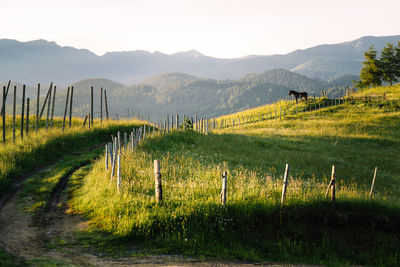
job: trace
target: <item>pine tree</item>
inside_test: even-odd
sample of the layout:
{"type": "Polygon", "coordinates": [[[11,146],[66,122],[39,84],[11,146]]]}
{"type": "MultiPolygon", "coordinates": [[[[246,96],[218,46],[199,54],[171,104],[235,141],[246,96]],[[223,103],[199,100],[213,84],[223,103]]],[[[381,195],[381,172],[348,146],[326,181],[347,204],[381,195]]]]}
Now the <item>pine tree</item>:
{"type": "Polygon", "coordinates": [[[379,58],[380,65],[382,69],[382,78],[383,80],[391,85],[398,80],[396,76],[396,73],[398,77],[398,72],[396,69],[396,58],[397,60],[396,54],[396,50],[393,44],[389,43],[387,43],[387,44],[382,50],[380,60],[379,58]]]}
{"type": "Polygon", "coordinates": [[[365,61],[361,63],[363,66],[361,70],[360,77],[360,82],[356,85],[359,87],[367,87],[371,85],[373,86],[373,87],[382,85],[382,71],[379,60],[377,58],[377,52],[373,45],[368,48],[370,49],[364,53],[365,61]]]}

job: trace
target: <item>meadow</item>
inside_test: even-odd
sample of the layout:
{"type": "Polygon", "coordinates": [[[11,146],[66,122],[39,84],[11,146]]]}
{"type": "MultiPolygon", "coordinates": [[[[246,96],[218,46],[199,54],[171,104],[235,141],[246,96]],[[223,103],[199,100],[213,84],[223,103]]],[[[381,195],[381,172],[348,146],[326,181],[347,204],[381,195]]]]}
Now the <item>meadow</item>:
{"type": "Polygon", "coordinates": [[[83,120],[79,118],[73,118],[71,128],[68,127],[68,120],[66,123],[66,128],[62,132],[62,119],[55,117],[52,129],[46,130],[46,124],[45,120],[40,120],[38,132],[35,132],[34,123],[35,117],[30,115],[30,123],[28,136],[24,130],[24,138],[22,139],[20,135],[20,116],[16,116],[16,139],[14,144],[12,140],[12,116],[6,115],[6,143],[0,145],[0,194],[7,190],[12,183],[21,176],[30,172],[38,167],[55,161],[66,154],[88,148],[92,146],[100,144],[110,139],[110,135],[115,133],[119,130],[123,130],[128,131],[142,123],[139,121],[117,121],[104,122],[100,125],[100,120],[95,120],[95,127],[88,131],[87,126],[82,127],[83,120]]]}
{"type": "MultiPolygon", "coordinates": [[[[176,253],[195,256],[263,262],[270,261],[335,265],[339,266],[356,264],[377,265],[398,265],[400,257],[397,248],[400,244],[400,211],[399,200],[400,170],[398,153],[400,146],[400,122],[399,85],[372,90],[388,91],[389,99],[378,101],[349,100],[340,105],[328,107],[309,112],[293,112],[280,119],[267,120],[217,129],[207,135],[191,131],[175,130],[167,135],[157,134],[141,143],[135,152],[122,152],[122,187],[118,194],[115,178],[110,180],[110,169],[105,171],[104,158],[98,160],[84,178],[80,176],[72,179],[73,188],[69,202],[70,212],[82,214],[90,220],[91,230],[80,234],[83,242],[115,254],[166,253],[176,253]],[[160,159],[163,190],[163,202],[157,205],[155,199],[153,160],[160,159]],[[329,181],[332,164],[336,166],[336,201],[334,205],[324,198],[329,181]],[[290,164],[289,184],[285,204],[280,205],[282,178],[286,163],[290,164]],[[221,205],[221,173],[228,171],[227,202],[226,208],[221,205]],[[372,202],[368,197],[375,166],[379,168],[372,202]]],[[[255,117],[260,113],[266,114],[275,110],[275,105],[269,105],[216,119],[255,117]]],[[[279,105],[298,107],[282,101],[279,105]]],[[[370,95],[368,90],[359,94],[370,95]]]]}

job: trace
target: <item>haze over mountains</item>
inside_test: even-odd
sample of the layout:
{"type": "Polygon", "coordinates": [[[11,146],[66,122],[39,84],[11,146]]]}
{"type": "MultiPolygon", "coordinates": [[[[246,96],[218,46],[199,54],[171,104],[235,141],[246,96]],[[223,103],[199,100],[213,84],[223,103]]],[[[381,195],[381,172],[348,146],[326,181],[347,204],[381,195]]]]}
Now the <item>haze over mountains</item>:
{"type": "MultiPolygon", "coordinates": [[[[100,104],[100,89],[103,88],[107,90],[108,107],[112,118],[116,118],[116,114],[119,114],[119,118],[123,118],[129,110],[130,115],[139,113],[154,120],[164,119],[166,114],[178,114],[192,116],[212,117],[234,112],[288,98],[288,91],[292,89],[299,91],[307,91],[312,96],[319,96],[322,90],[327,91],[328,95],[334,97],[343,95],[345,91],[345,86],[358,78],[357,76],[345,75],[329,82],[310,78],[296,73],[281,69],[273,69],[260,73],[253,73],[247,74],[236,80],[225,80],[205,79],[182,73],[163,73],[147,79],[141,83],[128,86],[102,78],[86,79],[73,83],[74,88],[73,115],[82,117],[90,111],[90,87],[94,86],[94,109],[96,118],[99,118],[100,104]]],[[[57,86],[57,90],[55,106],[55,114],[61,117],[64,111],[67,90],[57,86]]],[[[41,106],[44,101],[44,95],[48,89],[48,85],[42,85],[41,106]]],[[[35,88],[27,87],[26,95],[34,96],[36,92],[35,88]]],[[[8,97],[7,110],[11,114],[12,98],[8,97]]],[[[21,86],[18,86],[17,101],[21,99],[21,86]]],[[[33,100],[31,106],[36,108],[36,100],[33,100]]]]}
{"type": "Polygon", "coordinates": [[[94,77],[101,77],[125,84],[138,83],[152,76],[167,72],[181,72],[199,77],[222,80],[231,79],[238,79],[249,72],[260,73],[270,69],[279,68],[288,70],[314,78],[325,80],[333,79],[345,74],[351,74],[358,75],[360,70],[364,51],[372,44],[379,50],[387,43],[400,41],[400,35],[396,36],[376,37],[369,36],[343,43],[317,46],[303,50],[297,50],[284,55],[252,56],[230,59],[224,59],[209,57],[195,50],[168,55],[158,52],[152,53],[145,51],[112,52],[99,56],[85,49],[76,49],[72,47],[62,47],[53,42],[41,40],[26,42],[19,42],[14,40],[0,39],[0,81],[11,80],[33,85],[39,82],[44,83],[54,82],[60,85],[66,85],[78,80],[94,77]]]}

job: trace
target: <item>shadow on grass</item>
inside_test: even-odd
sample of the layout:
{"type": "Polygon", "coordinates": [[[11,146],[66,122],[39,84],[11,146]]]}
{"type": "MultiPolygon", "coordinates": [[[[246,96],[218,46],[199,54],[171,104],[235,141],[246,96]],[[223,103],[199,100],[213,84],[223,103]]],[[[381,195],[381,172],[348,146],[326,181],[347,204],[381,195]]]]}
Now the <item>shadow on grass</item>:
{"type": "Polygon", "coordinates": [[[189,131],[175,131],[167,135],[147,140],[141,146],[142,150],[160,159],[168,154],[185,155],[201,160],[202,165],[209,166],[226,162],[230,169],[236,169],[241,167],[258,172],[263,175],[271,175],[275,177],[283,176],[285,164],[290,163],[291,176],[301,178],[315,178],[319,180],[330,177],[331,166],[335,164],[337,180],[347,184],[356,184],[364,189],[368,188],[372,180],[374,169],[378,165],[378,174],[376,190],[389,193],[391,197],[398,198],[400,193],[398,189],[400,184],[400,166],[397,161],[400,143],[375,138],[349,138],[321,136],[317,137],[288,136],[276,135],[272,138],[234,134],[214,134],[204,135],[189,131]]]}
{"type": "Polygon", "coordinates": [[[171,209],[167,205],[156,206],[153,220],[145,224],[132,228],[129,235],[123,236],[97,231],[91,231],[80,234],[80,241],[99,248],[106,248],[110,253],[120,255],[146,253],[184,254],[193,256],[250,261],[270,261],[338,265],[342,266],[347,264],[400,265],[398,249],[400,242],[400,209],[366,201],[358,203],[341,201],[334,206],[326,202],[315,201],[304,205],[293,205],[282,207],[278,205],[271,206],[259,205],[229,205],[225,208],[213,205],[198,206],[190,213],[176,217],[163,215],[171,209]]]}

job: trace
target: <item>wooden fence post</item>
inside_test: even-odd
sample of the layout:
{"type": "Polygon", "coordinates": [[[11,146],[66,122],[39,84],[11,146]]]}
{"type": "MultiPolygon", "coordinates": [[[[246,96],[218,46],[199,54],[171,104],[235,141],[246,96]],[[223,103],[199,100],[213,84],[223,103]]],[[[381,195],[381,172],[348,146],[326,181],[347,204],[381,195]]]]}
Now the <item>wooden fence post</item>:
{"type": "Polygon", "coordinates": [[[69,102],[70,106],[69,119],[69,128],[71,128],[72,120],[72,112],[73,96],[73,91],[74,87],[72,86],[71,85],[70,98],[70,104],[69,102]]]}
{"type": "Polygon", "coordinates": [[[167,135],[169,132],[170,127],[169,120],[169,115],[167,115],[167,135]]]}
{"type": "Polygon", "coordinates": [[[42,116],[48,100],[49,96],[50,93],[53,85],[52,81],[51,83],[47,93],[45,100],[40,113],[39,116],[39,120],[40,120],[42,116]]]}
{"type": "Polygon", "coordinates": [[[373,196],[373,191],[376,177],[377,171],[377,167],[375,167],[374,174],[371,186],[369,198],[370,198],[371,201],[373,196]]]}
{"type": "Polygon", "coordinates": [[[336,192],[335,183],[335,179],[336,175],[335,170],[335,166],[332,166],[331,179],[329,184],[325,195],[325,199],[327,199],[328,194],[329,196],[329,191],[331,191],[331,202],[334,203],[335,201],[335,190],[336,192]]]}
{"type": "Polygon", "coordinates": [[[5,113],[6,97],[6,88],[7,87],[3,86],[3,100],[1,112],[2,112],[2,125],[3,143],[7,142],[6,141],[6,126],[5,113]]]}
{"type": "MultiPolygon", "coordinates": [[[[6,93],[2,95],[5,95],[5,99],[7,100],[7,96],[8,96],[9,89],[11,82],[11,81],[10,79],[7,85],[7,88],[5,92],[6,93]]],[[[6,114],[5,113],[5,109],[4,107],[4,111],[3,113],[3,108],[4,104],[1,109],[1,113],[0,115],[6,114]]]]}
{"type": "Polygon", "coordinates": [[[70,91],[70,87],[68,87],[67,92],[67,94],[65,106],[63,120],[62,129],[64,132],[65,126],[66,115],[67,113],[68,107],[69,95],[70,91]]]}
{"type": "Polygon", "coordinates": [[[26,136],[28,136],[29,132],[29,112],[30,102],[30,98],[27,98],[27,105],[26,120],[26,136]]]}
{"type": "Polygon", "coordinates": [[[83,128],[86,124],[88,117],[87,113],[86,115],[82,126],[83,128]]]}
{"type": "Polygon", "coordinates": [[[161,178],[160,165],[159,160],[154,160],[154,165],[155,183],[155,191],[156,203],[161,203],[162,201],[162,189],[161,178]]]}
{"type": "Polygon", "coordinates": [[[49,124],[50,110],[52,94],[52,90],[50,90],[49,99],[47,107],[47,111],[46,124],[46,129],[48,129],[49,124]]]}
{"type": "Polygon", "coordinates": [[[15,143],[16,136],[15,132],[16,128],[15,127],[16,111],[16,91],[17,87],[15,85],[14,87],[13,104],[13,143],[15,143]]]}
{"type": "Polygon", "coordinates": [[[56,86],[54,86],[53,95],[52,105],[51,112],[50,127],[51,129],[53,124],[54,110],[55,101],[56,91],[56,86]]]}
{"type": "Polygon", "coordinates": [[[109,115],[108,106],[107,97],[106,90],[104,90],[104,98],[105,102],[106,114],[106,118],[108,122],[109,119],[109,115]]]}
{"type": "Polygon", "coordinates": [[[227,191],[227,171],[224,171],[222,175],[222,185],[221,196],[221,200],[223,207],[226,207],[227,191]]]}
{"type": "Polygon", "coordinates": [[[91,115],[89,112],[87,116],[88,116],[88,130],[92,129],[91,128],[91,115]]]}
{"type": "Polygon", "coordinates": [[[23,85],[22,103],[21,119],[21,139],[23,139],[23,135],[24,121],[24,117],[25,101],[25,85],[23,85]]]}
{"type": "Polygon", "coordinates": [[[108,142],[105,146],[105,170],[108,170],[109,152],[108,151],[109,146],[108,142]]]}
{"type": "Polygon", "coordinates": [[[290,164],[286,164],[286,168],[285,169],[283,185],[281,199],[281,204],[283,204],[285,200],[287,187],[288,181],[289,165],[290,164]]]}
{"type": "Polygon", "coordinates": [[[117,171],[117,185],[118,193],[120,193],[121,187],[121,154],[118,154],[117,159],[118,166],[117,171]]]}
{"type": "Polygon", "coordinates": [[[94,115],[93,110],[93,103],[94,105],[93,100],[93,85],[91,88],[91,111],[90,116],[92,126],[93,124],[93,119],[94,115]]]}
{"type": "Polygon", "coordinates": [[[116,138],[114,138],[113,143],[113,148],[114,146],[113,150],[112,165],[111,175],[110,180],[112,180],[115,174],[115,167],[116,163],[117,149],[118,151],[116,144],[116,138]]]}
{"type": "Polygon", "coordinates": [[[103,104],[102,106],[103,102],[103,88],[101,87],[100,103],[100,121],[102,126],[103,114],[103,104]]]}
{"type": "Polygon", "coordinates": [[[37,96],[36,102],[37,100],[36,107],[36,118],[35,129],[36,133],[38,131],[39,117],[40,101],[40,83],[38,83],[37,96]]]}

